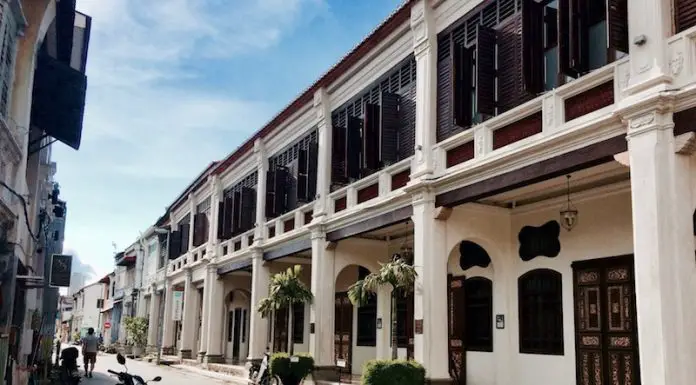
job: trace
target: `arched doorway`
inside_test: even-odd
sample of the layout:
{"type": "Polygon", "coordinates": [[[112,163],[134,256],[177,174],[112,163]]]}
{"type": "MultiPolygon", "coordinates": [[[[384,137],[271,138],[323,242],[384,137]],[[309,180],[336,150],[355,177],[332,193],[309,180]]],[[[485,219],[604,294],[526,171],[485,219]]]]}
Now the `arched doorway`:
{"type": "Polygon", "coordinates": [[[236,289],[230,292],[225,299],[226,311],[224,335],[225,341],[225,355],[228,361],[235,363],[243,362],[248,354],[249,321],[250,301],[251,296],[248,291],[236,289]]]}
{"type": "Polygon", "coordinates": [[[482,352],[491,352],[493,347],[493,329],[492,284],[490,269],[491,259],[487,251],[477,243],[464,239],[450,255],[448,263],[448,327],[449,341],[448,346],[450,374],[456,384],[462,385],[466,384],[467,374],[467,352],[473,351],[482,352]]]}

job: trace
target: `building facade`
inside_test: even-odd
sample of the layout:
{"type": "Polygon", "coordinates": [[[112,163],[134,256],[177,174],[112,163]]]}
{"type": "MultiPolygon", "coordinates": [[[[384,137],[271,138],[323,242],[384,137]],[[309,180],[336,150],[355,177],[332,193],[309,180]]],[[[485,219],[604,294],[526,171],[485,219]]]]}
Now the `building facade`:
{"type": "Polygon", "coordinates": [[[690,327],[696,308],[690,296],[696,289],[694,250],[695,167],[696,69],[693,62],[696,32],[695,3],[688,0],[577,2],[566,0],[412,0],[406,1],[353,50],[228,157],[206,168],[170,206],[154,227],[169,230],[163,295],[153,296],[149,308],[162,310],[162,348],[207,362],[238,362],[260,358],[267,347],[274,351],[309,351],[324,375],[332,376],[339,364],[356,375],[368,359],[390,357],[390,292],[384,288],[366,307],[353,307],[345,295],[349,286],[396,255],[407,257],[419,273],[413,292],[397,302],[397,340],[399,355],[422,362],[432,383],[519,384],[687,384],[696,373],[689,360],[696,355],[696,335],[690,327]],[[311,304],[280,310],[267,320],[255,308],[268,293],[269,276],[297,264],[304,266],[304,280],[316,297],[311,304]],[[294,324],[286,325],[290,310],[294,324]]]}
{"type": "Polygon", "coordinates": [[[72,333],[79,333],[80,337],[86,336],[88,328],[94,328],[96,334],[100,335],[103,331],[101,322],[102,304],[104,300],[105,284],[100,281],[83,287],[77,293],[73,295],[73,308],[72,315],[73,319],[72,326],[72,333]]]}

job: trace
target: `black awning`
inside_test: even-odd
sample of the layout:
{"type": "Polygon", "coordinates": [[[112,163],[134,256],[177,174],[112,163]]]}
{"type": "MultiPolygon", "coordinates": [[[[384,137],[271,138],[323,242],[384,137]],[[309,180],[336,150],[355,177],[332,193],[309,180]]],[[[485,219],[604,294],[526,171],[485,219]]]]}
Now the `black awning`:
{"type": "Polygon", "coordinates": [[[250,259],[239,261],[233,261],[220,266],[217,270],[218,275],[223,275],[228,274],[232,272],[239,271],[246,271],[251,272],[252,268],[252,260],[250,259]]]}

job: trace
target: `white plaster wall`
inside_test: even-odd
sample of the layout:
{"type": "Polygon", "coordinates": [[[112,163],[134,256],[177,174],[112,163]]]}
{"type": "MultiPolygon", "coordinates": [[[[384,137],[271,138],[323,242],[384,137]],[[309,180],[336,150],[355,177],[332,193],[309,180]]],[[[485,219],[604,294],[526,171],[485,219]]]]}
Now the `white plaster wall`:
{"type": "Polygon", "coordinates": [[[526,225],[538,226],[557,218],[562,205],[536,209],[521,208],[513,210],[489,208],[471,204],[455,208],[447,223],[447,246],[451,251],[447,269],[452,275],[483,276],[493,279],[493,302],[494,314],[505,314],[505,329],[493,329],[494,349],[493,353],[471,352],[467,354],[467,382],[474,384],[497,384],[534,385],[538,384],[575,385],[574,313],[571,265],[573,261],[629,254],[633,251],[630,191],[626,190],[610,195],[605,195],[582,201],[575,201],[579,214],[579,224],[570,232],[560,229],[561,253],[555,258],[538,257],[528,262],[519,260],[517,235],[520,229],[526,225]],[[564,328],[564,356],[520,354],[518,330],[517,278],[526,272],[538,268],[549,268],[560,272],[563,278],[564,328]],[[479,243],[490,255],[492,262],[487,269],[475,267],[463,272],[458,265],[458,245],[463,239],[479,243]]]}
{"type": "Polygon", "coordinates": [[[82,310],[82,327],[92,327],[98,331],[101,329],[99,323],[99,316],[101,309],[97,307],[97,300],[102,298],[103,290],[102,285],[98,283],[85,287],[83,291],[84,307],[82,310]]]}

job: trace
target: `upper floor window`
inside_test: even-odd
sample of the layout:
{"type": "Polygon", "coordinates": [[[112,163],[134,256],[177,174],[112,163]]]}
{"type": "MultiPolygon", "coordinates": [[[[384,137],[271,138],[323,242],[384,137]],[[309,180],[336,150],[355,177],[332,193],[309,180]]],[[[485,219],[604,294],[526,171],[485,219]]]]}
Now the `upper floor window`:
{"type": "Polygon", "coordinates": [[[519,353],[558,355],[564,355],[563,326],[562,280],[561,273],[548,269],[537,269],[528,272],[518,278],[519,327],[519,353]]]}
{"type": "Polygon", "coordinates": [[[466,321],[466,347],[468,351],[474,351],[493,352],[493,306],[492,281],[486,278],[480,277],[475,277],[464,280],[465,290],[466,321]]]}
{"type": "Polygon", "coordinates": [[[218,238],[224,240],[229,239],[253,228],[256,220],[256,187],[258,180],[258,172],[252,172],[226,191],[225,189],[223,202],[219,202],[218,223],[218,238]]]}
{"type": "Polygon", "coordinates": [[[208,240],[209,221],[208,219],[211,203],[210,196],[196,206],[196,213],[193,218],[193,246],[197,247],[207,242],[208,240]]]}
{"type": "Polygon", "coordinates": [[[11,6],[8,2],[0,2],[0,37],[2,41],[0,48],[0,113],[4,118],[8,115],[10,104],[11,90],[13,82],[14,62],[16,53],[17,25],[11,6]]]}
{"type": "Polygon", "coordinates": [[[696,3],[692,0],[674,0],[674,16],[675,32],[678,33],[682,32],[696,25],[696,3]]]}

